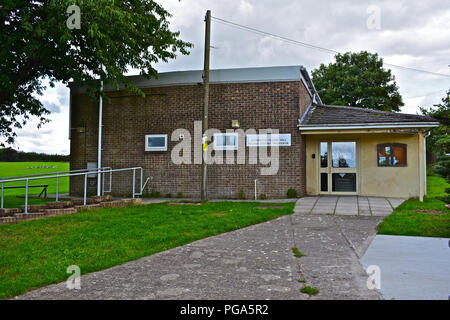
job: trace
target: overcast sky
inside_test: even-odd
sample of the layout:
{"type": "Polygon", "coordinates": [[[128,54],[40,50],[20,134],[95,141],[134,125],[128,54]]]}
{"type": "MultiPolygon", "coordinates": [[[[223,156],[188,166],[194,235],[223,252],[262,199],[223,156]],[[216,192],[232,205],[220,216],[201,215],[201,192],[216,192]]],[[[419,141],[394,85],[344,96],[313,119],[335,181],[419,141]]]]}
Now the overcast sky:
{"type": "MultiPolygon", "coordinates": [[[[181,39],[194,43],[190,56],[180,56],[175,60],[155,66],[159,72],[199,69],[203,69],[204,16],[207,9],[211,10],[213,16],[289,38],[342,52],[365,50],[378,53],[388,63],[446,74],[450,74],[450,0],[431,1],[415,0],[393,1],[333,0],[214,0],[164,0],[159,2],[172,14],[171,29],[181,31],[181,39]],[[379,11],[379,20],[375,19],[379,11]]],[[[291,44],[235,28],[213,21],[211,37],[211,69],[223,68],[290,65],[304,65],[310,72],[322,63],[327,64],[335,60],[332,54],[291,44]]],[[[54,88],[46,90],[40,99],[51,112],[51,122],[37,130],[35,121],[30,121],[28,125],[18,132],[15,148],[25,151],[69,154],[68,126],[69,90],[61,83],[54,88]]],[[[392,68],[405,104],[401,112],[410,113],[419,112],[418,106],[429,107],[439,102],[450,87],[450,78],[392,68]]]]}

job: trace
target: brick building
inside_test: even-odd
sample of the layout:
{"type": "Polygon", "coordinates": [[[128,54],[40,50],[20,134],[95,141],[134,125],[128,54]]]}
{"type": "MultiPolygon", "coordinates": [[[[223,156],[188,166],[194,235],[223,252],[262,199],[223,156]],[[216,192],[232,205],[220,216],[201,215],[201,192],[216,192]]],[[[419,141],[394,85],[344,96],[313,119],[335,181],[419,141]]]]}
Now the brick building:
{"type": "MultiPolygon", "coordinates": [[[[428,117],[402,118],[393,113],[387,113],[394,116],[377,123],[378,128],[371,128],[366,121],[367,128],[333,128],[333,121],[326,117],[328,123],[313,126],[307,122],[319,118],[316,113],[330,110],[336,113],[336,107],[323,106],[306,70],[300,66],[276,67],[212,70],[210,74],[210,85],[208,127],[217,129],[224,133],[233,129],[232,121],[237,120],[241,131],[253,130],[277,130],[286,141],[278,147],[279,155],[277,172],[273,175],[261,175],[261,169],[269,165],[261,163],[252,164],[249,158],[250,149],[256,148],[248,135],[239,143],[229,142],[227,135],[210,136],[208,149],[220,149],[216,141],[228,141],[236,158],[239,151],[245,150],[245,163],[223,164],[214,163],[207,166],[207,190],[209,198],[237,198],[241,189],[250,198],[254,197],[255,178],[257,181],[257,194],[273,198],[286,197],[287,189],[295,189],[300,196],[305,194],[334,193],[378,195],[376,191],[365,192],[361,182],[365,173],[363,166],[373,167],[377,160],[363,162],[359,146],[367,135],[376,139],[369,142],[392,143],[398,138],[411,144],[415,144],[418,136],[437,124],[428,117]],[[340,153],[345,158],[345,153],[355,170],[333,170],[332,156],[328,165],[328,171],[316,165],[323,155],[323,141],[330,141],[329,153],[334,155],[334,148],[354,148],[350,151],[340,153]],[[408,131],[392,133],[392,124],[400,122],[409,123],[408,131]],[[354,141],[354,145],[333,144],[329,137],[337,141],[354,141]],[[391,137],[384,137],[387,129],[382,126],[390,123],[391,137]],[[325,184],[324,178],[331,187],[325,191],[318,184],[325,184]],[[344,133],[343,140],[338,136],[344,133]]],[[[160,74],[158,79],[147,80],[139,76],[130,77],[131,82],[146,92],[145,99],[123,90],[115,90],[105,87],[109,101],[104,103],[102,122],[102,165],[114,168],[144,167],[144,179],[150,178],[144,193],[153,191],[165,195],[193,197],[198,198],[200,194],[201,166],[198,162],[177,164],[171,158],[173,150],[186,135],[192,137],[189,159],[195,159],[201,152],[201,136],[195,139],[195,121],[201,121],[203,101],[202,71],[180,71],[160,74]],[[178,134],[176,129],[184,129],[185,134],[178,134]]],[[[70,136],[71,142],[71,170],[96,166],[98,142],[99,104],[89,98],[83,88],[71,86],[70,136]]],[[[113,194],[129,194],[131,189],[130,174],[119,174],[113,177],[113,194]]],[[[73,177],[70,182],[70,194],[80,194],[84,188],[82,178],[73,177]]],[[[97,183],[96,178],[89,178],[88,191],[95,194],[97,183]]],[[[410,169],[414,172],[421,170],[421,161],[410,161],[410,169]]],[[[419,196],[422,187],[409,191],[408,195],[419,196]]],[[[353,123],[354,119],[346,115],[342,121],[353,123]]],[[[422,151],[417,149],[417,157],[423,157],[422,151]]],[[[352,114],[360,115],[360,110],[353,110],[352,114]]],[[[379,172],[368,170],[371,175],[379,172]]]]}

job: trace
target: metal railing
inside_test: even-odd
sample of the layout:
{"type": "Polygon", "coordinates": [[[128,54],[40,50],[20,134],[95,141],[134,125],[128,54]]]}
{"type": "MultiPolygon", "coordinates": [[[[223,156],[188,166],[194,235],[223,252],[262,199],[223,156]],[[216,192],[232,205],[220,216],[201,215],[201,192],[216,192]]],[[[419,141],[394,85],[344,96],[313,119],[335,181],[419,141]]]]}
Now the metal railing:
{"type": "Polygon", "coordinates": [[[28,197],[29,181],[32,180],[47,179],[56,178],[56,190],[55,201],[58,203],[59,179],[65,177],[80,176],[84,176],[83,205],[86,205],[87,191],[87,181],[88,175],[95,175],[102,174],[102,195],[109,192],[110,193],[112,189],[112,172],[133,171],[132,184],[132,198],[142,195],[143,189],[143,171],[142,167],[133,167],[129,168],[113,169],[110,167],[104,167],[102,168],[81,169],[50,174],[38,174],[8,178],[3,178],[0,180],[1,188],[1,201],[0,206],[2,210],[4,207],[4,195],[5,183],[21,181],[25,181],[25,200],[24,213],[28,214],[28,197]],[[140,192],[136,192],[136,171],[140,169],[139,188],[140,192]],[[105,177],[105,173],[109,173],[109,190],[105,190],[104,185],[105,177]]]}
{"type": "Polygon", "coordinates": [[[102,168],[76,169],[67,171],[63,171],[47,173],[34,174],[18,176],[4,177],[0,177],[0,183],[2,180],[9,179],[14,179],[32,177],[52,175],[57,175],[71,173],[82,172],[91,171],[90,173],[93,174],[95,173],[93,171],[97,172],[99,170],[113,169],[110,167],[100,167],[102,168]]]}

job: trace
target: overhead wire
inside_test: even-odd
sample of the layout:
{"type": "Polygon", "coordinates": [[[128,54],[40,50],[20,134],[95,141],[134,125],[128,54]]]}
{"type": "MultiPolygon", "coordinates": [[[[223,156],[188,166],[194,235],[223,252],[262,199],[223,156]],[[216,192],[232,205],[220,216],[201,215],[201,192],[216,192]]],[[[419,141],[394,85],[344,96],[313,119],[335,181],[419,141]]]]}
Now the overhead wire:
{"type": "MultiPolygon", "coordinates": [[[[257,34],[274,38],[278,40],[286,42],[291,44],[298,45],[311,49],[319,50],[323,52],[335,54],[341,54],[341,52],[331,49],[323,47],[300,41],[296,40],[283,36],[261,30],[251,27],[240,24],[217,17],[211,16],[211,19],[216,22],[243,30],[257,34]]],[[[432,75],[450,78],[450,74],[446,74],[430,71],[409,67],[383,62],[384,65],[405,70],[408,71],[412,71],[430,74],[432,75]]]]}

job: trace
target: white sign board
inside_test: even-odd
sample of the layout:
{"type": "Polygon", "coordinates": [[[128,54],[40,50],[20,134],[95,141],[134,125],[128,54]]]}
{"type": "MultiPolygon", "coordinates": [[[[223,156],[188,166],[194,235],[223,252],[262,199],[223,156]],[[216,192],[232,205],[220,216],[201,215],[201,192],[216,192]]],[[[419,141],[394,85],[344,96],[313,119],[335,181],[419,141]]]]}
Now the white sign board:
{"type": "Polygon", "coordinates": [[[248,147],[269,146],[280,146],[278,147],[287,146],[291,146],[291,134],[251,134],[246,136],[246,143],[248,147]]]}

